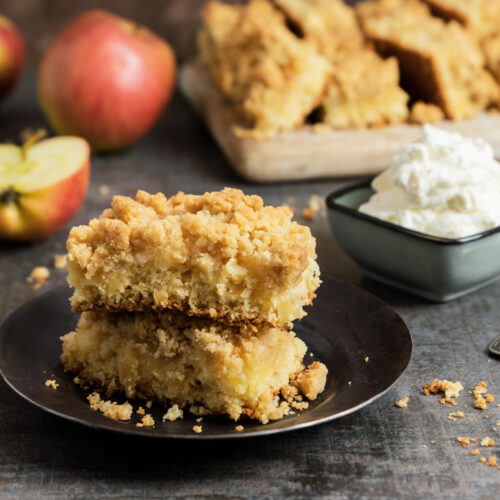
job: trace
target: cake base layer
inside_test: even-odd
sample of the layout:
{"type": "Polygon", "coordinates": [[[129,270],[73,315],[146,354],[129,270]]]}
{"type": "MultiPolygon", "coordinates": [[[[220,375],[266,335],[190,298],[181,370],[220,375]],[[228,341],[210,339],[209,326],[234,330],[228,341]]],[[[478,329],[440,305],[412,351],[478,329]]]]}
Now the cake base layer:
{"type": "Polygon", "coordinates": [[[130,399],[136,397],[188,407],[194,414],[226,414],[235,421],[244,415],[264,422],[280,418],[290,411],[289,402],[280,399],[280,393],[289,395],[291,386],[296,386],[310,399],[314,399],[324,388],[327,370],[321,363],[314,363],[307,370],[302,363],[307,347],[293,332],[274,328],[229,327],[199,318],[188,318],[182,314],[148,312],[126,313],[86,312],[82,314],[76,330],[62,337],[63,349],[61,359],[66,370],[75,374],[82,384],[88,384],[101,388],[109,395],[115,392],[123,392],[130,399]]]}

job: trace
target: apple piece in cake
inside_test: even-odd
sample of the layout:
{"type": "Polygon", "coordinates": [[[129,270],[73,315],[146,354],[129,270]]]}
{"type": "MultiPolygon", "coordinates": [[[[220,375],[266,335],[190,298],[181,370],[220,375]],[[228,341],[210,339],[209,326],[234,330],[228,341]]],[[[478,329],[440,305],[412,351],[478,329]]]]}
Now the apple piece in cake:
{"type": "Polygon", "coordinates": [[[397,56],[401,72],[402,86],[413,99],[436,104],[441,107],[448,118],[456,120],[467,118],[497,102],[499,98],[499,87],[491,75],[485,68],[485,60],[476,39],[459,24],[454,21],[446,23],[439,19],[431,16],[426,5],[412,0],[373,0],[358,4],[357,9],[364,32],[383,56],[397,56]]]}
{"type": "Polygon", "coordinates": [[[239,190],[226,188],[222,191],[195,195],[178,194],[168,199],[161,193],[154,195],[139,190],[136,199],[115,195],[109,208],[87,225],[72,228],[67,242],[68,282],[75,289],[71,302],[74,311],[98,310],[117,311],[134,311],[170,309],[182,311],[189,315],[203,316],[230,323],[244,322],[265,323],[281,326],[305,315],[304,306],[311,304],[320,280],[315,251],[315,240],[308,228],[292,220],[292,211],[287,207],[264,206],[260,196],[246,196],[239,190]]]}
{"type": "Polygon", "coordinates": [[[330,64],[308,44],[294,35],[286,26],[284,16],[266,0],[252,0],[245,6],[230,7],[219,2],[208,2],[203,13],[203,26],[198,39],[202,58],[211,73],[217,87],[247,122],[251,129],[238,127],[238,132],[262,139],[278,132],[289,130],[303,123],[306,117],[321,101],[332,69],[330,64]]]}
{"type": "Polygon", "coordinates": [[[82,314],[76,329],[61,338],[63,345],[62,362],[66,370],[77,376],[81,384],[96,386],[110,395],[120,391],[128,398],[139,398],[178,405],[179,408],[188,408],[195,414],[226,414],[235,421],[244,415],[265,422],[283,417],[290,409],[287,401],[280,400],[280,390],[287,391],[291,383],[298,387],[310,399],[315,399],[325,388],[327,368],[317,361],[306,370],[302,363],[307,347],[293,332],[265,326],[256,330],[246,325],[230,326],[199,318],[190,318],[180,313],[146,311],[141,313],[86,312],[82,314]]]}

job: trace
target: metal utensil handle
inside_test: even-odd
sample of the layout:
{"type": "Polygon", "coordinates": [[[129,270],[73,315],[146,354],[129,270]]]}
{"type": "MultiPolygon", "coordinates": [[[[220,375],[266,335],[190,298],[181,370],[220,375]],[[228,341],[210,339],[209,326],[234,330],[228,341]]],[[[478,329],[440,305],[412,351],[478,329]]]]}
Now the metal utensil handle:
{"type": "Polygon", "coordinates": [[[489,346],[488,348],[490,352],[491,353],[497,356],[500,356],[500,335],[499,337],[492,341],[489,346]]]}

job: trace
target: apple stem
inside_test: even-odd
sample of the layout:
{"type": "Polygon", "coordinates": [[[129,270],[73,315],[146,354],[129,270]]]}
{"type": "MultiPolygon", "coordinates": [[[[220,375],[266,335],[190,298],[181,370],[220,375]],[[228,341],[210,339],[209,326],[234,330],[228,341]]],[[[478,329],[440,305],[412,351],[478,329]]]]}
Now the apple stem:
{"type": "Polygon", "coordinates": [[[15,191],[13,187],[9,187],[9,188],[0,193],[0,205],[5,204],[16,203],[19,198],[19,194],[15,191]]]}
{"type": "Polygon", "coordinates": [[[21,156],[23,160],[25,160],[27,151],[30,147],[42,139],[47,135],[47,130],[46,130],[42,128],[40,129],[39,129],[35,132],[25,141],[21,147],[21,156]]]}

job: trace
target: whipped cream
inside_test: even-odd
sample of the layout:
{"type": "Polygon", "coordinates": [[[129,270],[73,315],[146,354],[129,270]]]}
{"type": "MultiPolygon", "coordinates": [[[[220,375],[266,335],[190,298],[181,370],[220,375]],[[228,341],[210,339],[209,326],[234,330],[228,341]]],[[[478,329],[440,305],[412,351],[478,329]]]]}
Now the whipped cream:
{"type": "Polygon", "coordinates": [[[455,132],[448,132],[429,125],[424,125],[422,139],[407,146],[392,158],[392,166],[376,177],[372,183],[372,187],[376,192],[367,203],[360,206],[359,211],[420,232],[447,238],[458,238],[478,233],[500,225],[500,163],[495,160],[492,147],[481,138],[467,138],[455,132]]]}

